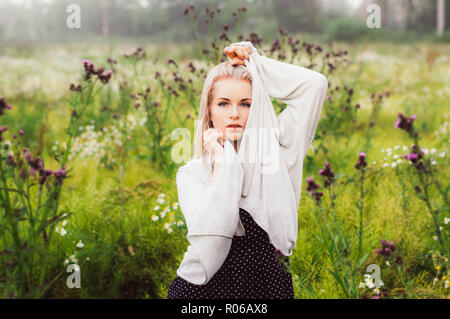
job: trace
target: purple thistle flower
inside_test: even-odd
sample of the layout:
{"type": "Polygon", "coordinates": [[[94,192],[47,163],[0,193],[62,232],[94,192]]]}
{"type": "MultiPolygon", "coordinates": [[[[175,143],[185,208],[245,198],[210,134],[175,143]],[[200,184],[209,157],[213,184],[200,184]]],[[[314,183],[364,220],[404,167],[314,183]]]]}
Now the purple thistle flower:
{"type": "Polygon", "coordinates": [[[333,171],[331,170],[329,161],[325,163],[325,168],[319,170],[318,174],[324,176],[324,187],[328,187],[329,185],[333,184],[335,180],[335,176],[333,171]]]}
{"type": "Polygon", "coordinates": [[[413,129],[413,123],[415,119],[416,121],[417,116],[415,115],[413,115],[408,118],[406,118],[400,111],[398,114],[398,118],[395,123],[394,126],[395,128],[399,128],[404,130],[407,132],[411,133],[413,129]]]}
{"type": "Polygon", "coordinates": [[[395,245],[393,241],[392,240],[389,244],[389,247],[391,251],[395,251],[395,245]]]}
{"type": "Polygon", "coordinates": [[[66,174],[65,167],[62,168],[57,170],[53,173],[53,177],[54,175],[56,179],[60,184],[62,184],[64,180],[67,176],[66,174]]]}
{"type": "Polygon", "coordinates": [[[0,115],[3,115],[4,114],[4,110],[6,109],[11,110],[12,108],[12,106],[6,103],[5,98],[0,98],[0,115]]]}
{"type": "Polygon", "coordinates": [[[5,161],[6,165],[13,167],[16,167],[17,165],[17,164],[14,160],[13,154],[9,153],[7,156],[7,157],[5,161]]]}
{"type": "Polygon", "coordinates": [[[366,153],[364,152],[360,152],[358,160],[356,164],[355,163],[355,168],[357,169],[361,169],[367,166],[366,157],[366,153]]]}
{"type": "Polygon", "coordinates": [[[381,240],[381,244],[383,247],[383,249],[389,246],[388,245],[388,244],[386,240],[384,239],[381,240]]]}

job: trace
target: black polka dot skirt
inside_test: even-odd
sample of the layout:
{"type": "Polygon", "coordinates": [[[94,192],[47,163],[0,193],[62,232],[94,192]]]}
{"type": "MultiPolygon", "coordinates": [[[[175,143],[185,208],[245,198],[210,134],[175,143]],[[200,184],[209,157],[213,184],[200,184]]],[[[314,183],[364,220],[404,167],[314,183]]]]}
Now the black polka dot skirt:
{"type": "Polygon", "coordinates": [[[245,229],[245,236],[234,236],[229,253],[221,267],[206,285],[195,285],[177,276],[170,286],[168,292],[167,299],[255,299],[294,298],[292,275],[287,270],[286,265],[289,265],[289,259],[286,255],[279,259],[276,249],[270,242],[267,233],[257,225],[248,212],[240,208],[240,218],[245,229]]]}

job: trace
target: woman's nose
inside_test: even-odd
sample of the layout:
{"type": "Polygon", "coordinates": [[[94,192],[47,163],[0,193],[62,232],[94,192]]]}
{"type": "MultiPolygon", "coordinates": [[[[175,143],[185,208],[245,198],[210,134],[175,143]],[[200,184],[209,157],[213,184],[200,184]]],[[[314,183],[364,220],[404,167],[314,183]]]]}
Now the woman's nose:
{"type": "Polygon", "coordinates": [[[239,107],[237,105],[233,105],[230,112],[230,117],[235,118],[239,118],[239,107]]]}

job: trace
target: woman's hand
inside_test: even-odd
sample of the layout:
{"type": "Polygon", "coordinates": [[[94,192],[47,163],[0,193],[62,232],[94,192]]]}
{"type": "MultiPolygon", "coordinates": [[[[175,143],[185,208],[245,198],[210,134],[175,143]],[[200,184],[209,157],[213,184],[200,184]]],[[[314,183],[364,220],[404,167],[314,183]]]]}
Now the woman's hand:
{"type": "Polygon", "coordinates": [[[225,47],[224,52],[228,57],[229,58],[232,65],[245,65],[244,59],[247,59],[249,62],[249,54],[250,56],[252,50],[249,46],[245,45],[232,45],[226,48],[225,47]]]}
{"type": "Polygon", "coordinates": [[[211,155],[215,162],[220,156],[220,158],[223,156],[225,136],[224,135],[219,129],[214,128],[210,128],[205,131],[203,136],[204,144],[204,149],[211,155]]]}

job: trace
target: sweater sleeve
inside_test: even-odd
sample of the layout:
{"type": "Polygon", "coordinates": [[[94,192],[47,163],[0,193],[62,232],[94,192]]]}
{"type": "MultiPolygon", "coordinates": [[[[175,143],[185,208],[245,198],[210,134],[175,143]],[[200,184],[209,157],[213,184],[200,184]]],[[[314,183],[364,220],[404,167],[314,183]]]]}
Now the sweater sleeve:
{"type": "Polygon", "coordinates": [[[321,111],[328,87],[328,80],[323,74],[303,67],[279,61],[274,59],[259,55],[252,43],[248,41],[233,43],[235,44],[248,45],[252,50],[250,58],[255,57],[256,67],[260,76],[264,86],[270,96],[278,99],[288,106],[278,115],[278,122],[280,130],[279,141],[281,146],[285,148],[290,159],[290,163],[296,162],[300,151],[304,158],[312,142],[318,124],[321,111]]]}
{"type": "Polygon", "coordinates": [[[263,75],[265,84],[268,91],[269,96],[274,97],[287,104],[287,107],[278,115],[278,120],[280,131],[280,136],[279,141],[281,146],[285,147],[293,157],[297,157],[299,152],[305,156],[314,138],[326,94],[328,87],[328,82],[326,77],[321,73],[302,67],[275,60],[267,57],[261,56],[261,67],[260,71],[263,75]]]}
{"type": "Polygon", "coordinates": [[[243,171],[237,159],[237,155],[230,142],[226,140],[224,147],[224,160],[214,181],[206,183],[197,175],[184,166],[178,170],[176,178],[179,204],[185,218],[188,230],[187,239],[190,244],[177,273],[181,277],[194,284],[205,285],[219,269],[227,256],[230,248],[232,239],[236,231],[239,220],[239,208],[238,203],[241,193],[243,178],[243,171]]]}

